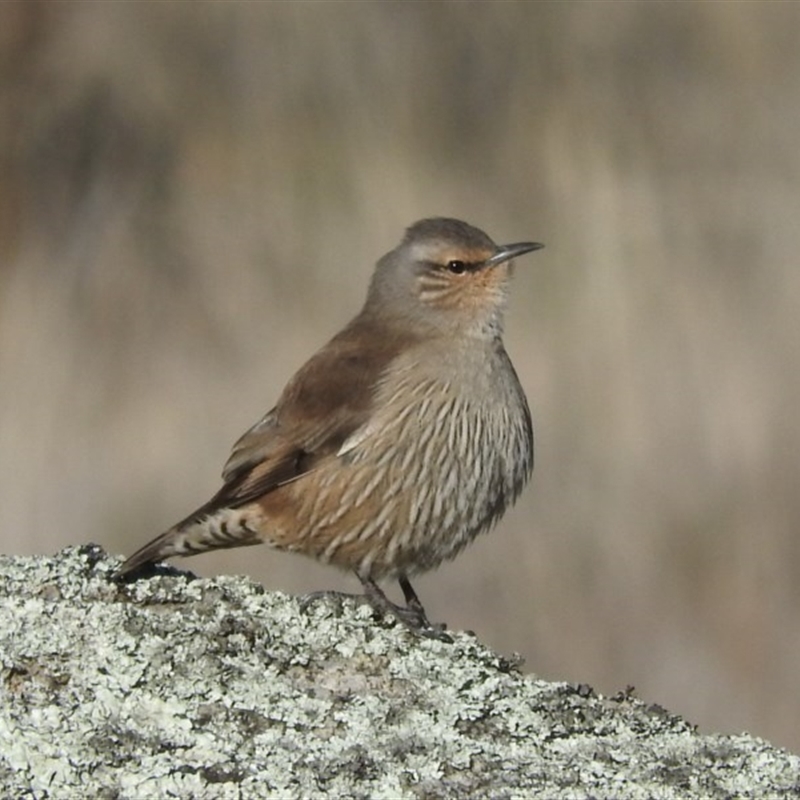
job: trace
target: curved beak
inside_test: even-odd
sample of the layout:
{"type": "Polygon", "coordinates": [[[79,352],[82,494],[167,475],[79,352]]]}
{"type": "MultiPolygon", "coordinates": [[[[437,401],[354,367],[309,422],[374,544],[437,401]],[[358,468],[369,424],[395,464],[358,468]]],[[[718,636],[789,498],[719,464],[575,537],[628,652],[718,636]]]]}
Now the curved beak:
{"type": "Polygon", "coordinates": [[[529,252],[543,248],[544,244],[532,242],[517,243],[499,246],[498,252],[489,258],[484,262],[484,266],[495,266],[502,263],[529,252]]]}

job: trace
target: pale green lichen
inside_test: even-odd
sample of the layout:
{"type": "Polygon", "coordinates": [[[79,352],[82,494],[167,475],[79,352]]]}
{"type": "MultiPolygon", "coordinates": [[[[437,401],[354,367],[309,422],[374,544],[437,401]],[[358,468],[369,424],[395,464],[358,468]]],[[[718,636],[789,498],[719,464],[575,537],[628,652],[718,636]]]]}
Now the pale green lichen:
{"type": "Polygon", "coordinates": [[[656,798],[800,797],[800,759],[751,737],[699,736],[685,721],[624,694],[609,700],[581,687],[543,682],[521,674],[514,663],[482,647],[471,634],[454,634],[453,644],[418,638],[392,621],[376,620],[367,606],[321,600],[303,608],[296,600],[235,576],[203,581],[172,569],[121,587],[109,578],[118,561],[92,546],[67,549],[53,558],[0,557],[0,794],[5,797],[178,798],[435,798],[439,797],[656,798]]]}

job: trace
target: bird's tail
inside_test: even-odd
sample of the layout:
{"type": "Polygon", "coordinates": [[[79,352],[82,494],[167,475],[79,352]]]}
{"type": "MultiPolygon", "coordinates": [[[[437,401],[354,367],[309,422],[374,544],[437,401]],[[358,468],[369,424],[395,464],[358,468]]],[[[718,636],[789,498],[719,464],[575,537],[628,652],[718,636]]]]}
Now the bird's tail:
{"type": "Polygon", "coordinates": [[[134,572],[141,567],[172,556],[187,556],[215,549],[238,547],[259,544],[261,540],[254,524],[253,514],[244,509],[221,508],[210,514],[198,516],[193,515],[155,538],[128,557],[115,573],[115,577],[122,577],[134,572]]]}

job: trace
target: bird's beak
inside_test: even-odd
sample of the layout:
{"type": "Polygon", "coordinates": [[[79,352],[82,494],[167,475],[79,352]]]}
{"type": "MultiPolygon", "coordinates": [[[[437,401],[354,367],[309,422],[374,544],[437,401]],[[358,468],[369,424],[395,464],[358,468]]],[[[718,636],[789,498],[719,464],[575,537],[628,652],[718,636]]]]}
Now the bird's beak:
{"type": "Polygon", "coordinates": [[[532,242],[517,243],[499,246],[498,252],[493,255],[484,262],[484,266],[492,267],[529,252],[543,248],[544,244],[532,242]]]}

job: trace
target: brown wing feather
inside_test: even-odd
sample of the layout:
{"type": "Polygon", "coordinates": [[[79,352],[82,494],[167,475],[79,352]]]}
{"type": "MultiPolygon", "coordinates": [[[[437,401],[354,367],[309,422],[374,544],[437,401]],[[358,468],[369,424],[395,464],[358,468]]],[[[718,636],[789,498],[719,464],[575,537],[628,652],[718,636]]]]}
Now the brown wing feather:
{"type": "Polygon", "coordinates": [[[276,406],[237,441],[223,471],[224,487],[202,510],[206,513],[214,507],[242,505],[311,470],[320,459],[335,454],[347,438],[368,420],[377,383],[389,363],[410,343],[408,337],[400,337],[385,328],[357,318],[308,361],[287,384],[276,406]]]}

